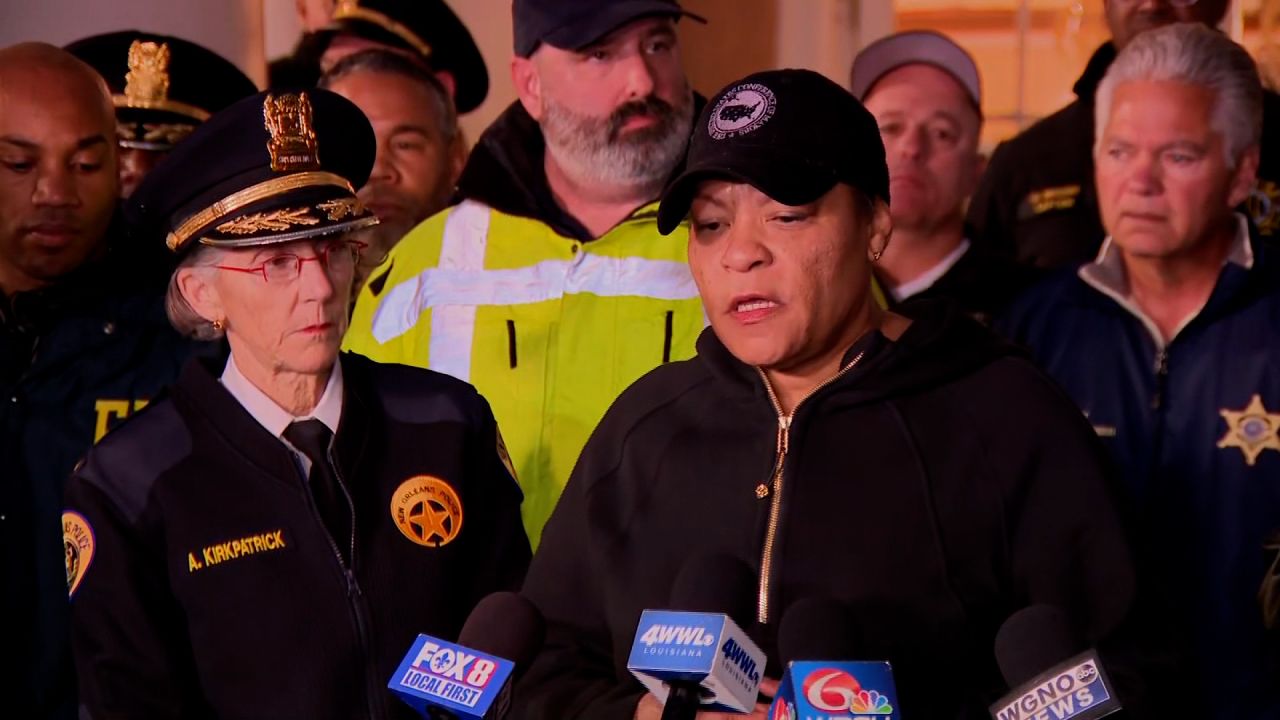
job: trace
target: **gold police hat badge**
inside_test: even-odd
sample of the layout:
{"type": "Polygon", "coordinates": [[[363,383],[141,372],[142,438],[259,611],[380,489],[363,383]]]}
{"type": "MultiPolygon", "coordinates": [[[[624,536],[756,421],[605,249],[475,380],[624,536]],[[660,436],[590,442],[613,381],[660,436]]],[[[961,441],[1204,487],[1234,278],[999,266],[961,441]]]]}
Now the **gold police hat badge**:
{"type": "Polygon", "coordinates": [[[405,480],[393,493],[390,506],[391,515],[396,525],[405,537],[416,544],[433,548],[443,547],[455,539],[462,528],[463,516],[462,504],[455,490],[445,481],[429,475],[420,475],[405,480]]]}

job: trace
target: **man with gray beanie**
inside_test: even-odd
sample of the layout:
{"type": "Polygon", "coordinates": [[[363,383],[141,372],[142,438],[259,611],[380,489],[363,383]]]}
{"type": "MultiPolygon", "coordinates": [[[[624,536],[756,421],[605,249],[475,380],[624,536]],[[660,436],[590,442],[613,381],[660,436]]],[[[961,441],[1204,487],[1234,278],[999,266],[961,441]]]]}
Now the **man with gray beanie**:
{"type": "Polygon", "coordinates": [[[876,269],[876,276],[892,304],[936,296],[954,301],[968,312],[986,321],[1000,312],[1022,287],[1022,273],[1013,263],[972,243],[964,223],[965,205],[986,165],[978,149],[983,119],[979,71],[971,56],[951,39],[933,31],[909,31],[888,36],[864,48],[854,60],[850,88],[876,118],[886,150],[893,200],[894,235],[876,269]]]}

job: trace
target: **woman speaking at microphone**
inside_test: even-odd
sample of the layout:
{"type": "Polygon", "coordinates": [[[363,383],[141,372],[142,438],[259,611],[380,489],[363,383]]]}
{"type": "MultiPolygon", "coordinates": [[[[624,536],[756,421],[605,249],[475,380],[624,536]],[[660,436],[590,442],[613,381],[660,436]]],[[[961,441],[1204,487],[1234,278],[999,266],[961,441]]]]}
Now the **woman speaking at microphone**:
{"type": "Polygon", "coordinates": [[[1097,440],[1078,410],[1017,351],[951,307],[923,303],[905,316],[883,311],[871,297],[872,267],[893,237],[885,152],[874,118],[845,90],[811,71],[762,72],[730,85],[708,104],[695,127],[686,167],[662,197],[657,224],[667,233],[689,216],[689,260],[710,324],[698,342],[697,358],[657,368],[619,397],[590,440],[544,533],[523,590],[547,619],[547,643],[516,692],[524,718],[657,719],[663,709],[625,669],[640,611],[666,607],[675,575],[688,557],[707,554],[735,555],[755,570],[753,634],[770,659],[767,676],[779,679],[776,637],[779,620],[794,601],[823,596],[861,609],[853,619],[867,640],[855,659],[891,661],[904,718],[978,718],[1005,690],[992,652],[996,630],[1014,610],[1037,602],[1063,607],[1091,642],[1106,642],[1130,617],[1136,586],[1124,535],[1104,477],[1097,440]]]}
{"type": "Polygon", "coordinates": [[[141,228],[155,230],[180,262],[170,284],[167,311],[177,329],[203,339],[225,338],[230,355],[189,364],[167,398],[154,403],[90,452],[67,486],[64,523],[75,654],[82,700],[93,717],[378,719],[415,716],[388,693],[386,683],[419,632],[454,639],[475,602],[493,591],[518,589],[531,552],[519,516],[520,495],[488,404],[467,384],[427,371],[383,365],[339,352],[358,249],[347,234],[377,221],[354,196],[373,166],[374,138],[368,122],[353,104],[325,90],[251,97],[211,118],[149,175],[132,200],[141,228]]]}

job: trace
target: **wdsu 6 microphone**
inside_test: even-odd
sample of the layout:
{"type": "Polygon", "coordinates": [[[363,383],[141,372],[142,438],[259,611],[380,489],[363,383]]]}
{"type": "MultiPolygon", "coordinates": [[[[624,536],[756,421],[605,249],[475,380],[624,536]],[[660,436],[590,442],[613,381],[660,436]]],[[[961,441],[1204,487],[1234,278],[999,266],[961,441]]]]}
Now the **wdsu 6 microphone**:
{"type": "Polygon", "coordinates": [[[683,568],[672,591],[672,605],[682,610],[644,610],[638,625],[627,669],[664,704],[663,720],[693,720],[699,711],[752,712],[766,662],[764,654],[736,622],[751,617],[751,601],[755,581],[754,574],[742,561],[726,556],[712,556],[689,563],[683,568]]]}
{"type": "Polygon", "coordinates": [[[786,670],[769,712],[769,720],[901,720],[891,665],[886,661],[854,661],[859,636],[846,607],[832,600],[811,598],[798,601],[788,608],[779,626],[778,645],[786,670]]]}
{"type": "Polygon", "coordinates": [[[509,709],[512,678],[515,669],[526,667],[541,646],[545,628],[541,615],[528,600],[515,593],[497,592],[486,597],[478,603],[469,616],[456,643],[420,634],[388,684],[389,689],[403,701],[431,720],[497,720],[506,716],[509,709]]]}
{"type": "Polygon", "coordinates": [[[1056,607],[1045,605],[1031,605],[1011,615],[998,631],[995,642],[996,660],[1006,681],[1013,690],[989,708],[994,720],[1094,720],[1117,712],[1121,706],[1095,650],[1079,651],[1082,645],[1076,638],[1065,615],[1056,607]]]}

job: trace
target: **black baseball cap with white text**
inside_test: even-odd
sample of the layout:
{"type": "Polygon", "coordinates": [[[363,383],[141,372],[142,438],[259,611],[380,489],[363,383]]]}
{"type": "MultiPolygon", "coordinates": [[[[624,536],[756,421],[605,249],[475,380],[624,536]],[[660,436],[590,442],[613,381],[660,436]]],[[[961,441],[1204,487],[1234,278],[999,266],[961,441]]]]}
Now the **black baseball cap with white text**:
{"type": "Polygon", "coordinates": [[[869,197],[889,203],[889,177],[884,148],[875,118],[849,91],[820,74],[809,70],[785,69],[757,73],[730,84],[707,104],[695,126],[684,169],[667,187],[660,202],[657,225],[663,235],[671,233],[687,215],[699,183],[708,179],[727,179],[750,184],[780,203],[797,206],[815,201],[842,181],[869,197]]]}

